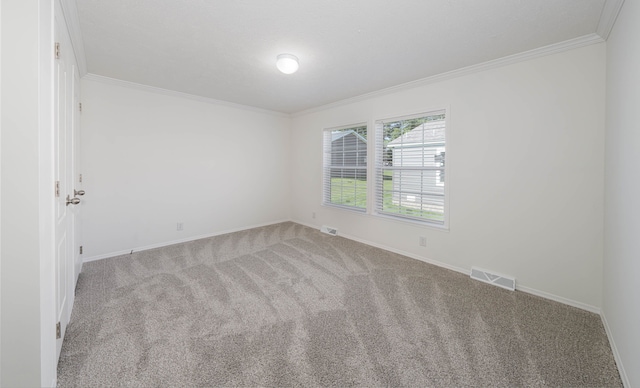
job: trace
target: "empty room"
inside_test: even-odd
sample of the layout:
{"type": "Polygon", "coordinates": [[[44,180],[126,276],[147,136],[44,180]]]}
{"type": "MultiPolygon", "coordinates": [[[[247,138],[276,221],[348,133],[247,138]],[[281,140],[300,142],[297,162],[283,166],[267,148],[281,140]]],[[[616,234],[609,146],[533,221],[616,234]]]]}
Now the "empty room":
{"type": "Polygon", "coordinates": [[[2,0],[0,7],[0,386],[279,387],[426,387],[502,386],[640,387],[640,206],[640,43],[640,4],[629,0],[439,0],[275,1],[134,0],[2,0]]]}

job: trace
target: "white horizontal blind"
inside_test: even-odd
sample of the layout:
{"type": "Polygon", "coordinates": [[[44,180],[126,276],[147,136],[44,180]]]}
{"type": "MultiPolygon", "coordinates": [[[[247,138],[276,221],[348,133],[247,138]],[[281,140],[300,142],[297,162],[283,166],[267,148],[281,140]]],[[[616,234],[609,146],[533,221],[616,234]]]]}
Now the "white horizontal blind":
{"type": "Polygon", "coordinates": [[[391,216],[416,220],[441,225],[445,224],[445,201],[446,179],[445,172],[446,150],[446,131],[445,110],[413,116],[376,121],[376,169],[375,208],[377,213],[391,216]]]}
{"type": "Polygon", "coordinates": [[[365,124],[348,127],[329,129],[324,130],[323,161],[323,204],[339,206],[361,211],[366,211],[367,189],[367,128],[365,124]]]}

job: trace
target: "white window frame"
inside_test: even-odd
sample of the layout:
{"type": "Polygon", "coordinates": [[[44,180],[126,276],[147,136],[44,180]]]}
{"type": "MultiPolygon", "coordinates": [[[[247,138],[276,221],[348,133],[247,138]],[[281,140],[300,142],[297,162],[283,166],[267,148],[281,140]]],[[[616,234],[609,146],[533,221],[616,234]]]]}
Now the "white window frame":
{"type": "Polygon", "coordinates": [[[354,211],[361,213],[366,213],[371,201],[369,186],[370,179],[369,166],[371,164],[369,135],[370,137],[370,127],[366,121],[354,124],[327,128],[323,129],[323,154],[322,161],[323,165],[322,180],[322,205],[354,211]],[[348,130],[361,127],[365,127],[367,132],[367,142],[364,149],[367,155],[365,159],[365,166],[349,165],[331,165],[329,161],[331,153],[332,133],[338,131],[348,130]],[[362,171],[365,175],[365,180],[366,184],[365,191],[365,202],[364,207],[354,206],[331,202],[331,170],[336,168],[354,169],[358,171],[362,171]]]}
{"type": "Polygon", "coordinates": [[[371,163],[373,172],[372,174],[373,178],[368,180],[373,183],[372,194],[370,204],[372,204],[372,214],[376,216],[403,222],[414,223],[421,225],[447,230],[449,229],[449,200],[451,176],[449,172],[451,153],[450,120],[450,110],[447,106],[434,109],[430,109],[421,113],[382,118],[374,120],[373,131],[369,131],[368,138],[374,139],[374,145],[375,151],[373,152],[374,162],[371,163]],[[383,175],[384,168],[383,161],[383,144],[382,133],[384,123],[394,122],[400,120],[406,120],[440,114],[445,114],[445,147],[438,147],[438,152],[445,151],[445,181],[436,185],[443,188],[444,192],[443,199],[443,221],[437,221],[406,215],[387,212],[382,210],[383,200],[383,186],[384,182],[383,175]]]}

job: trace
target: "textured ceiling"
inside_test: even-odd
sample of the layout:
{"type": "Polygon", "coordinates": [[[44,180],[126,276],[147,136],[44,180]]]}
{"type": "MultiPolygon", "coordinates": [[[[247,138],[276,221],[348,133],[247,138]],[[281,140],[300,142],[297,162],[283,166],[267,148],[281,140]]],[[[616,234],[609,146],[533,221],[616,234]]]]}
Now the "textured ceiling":
{"type": "Polygon", "coordinates": [[[258,0],[76,0],[87,64],[89,73],[191,94],[287,113],[292,113],[396,85],[590,34],[595,33],[606,0],[258,0]],[[291,76],[282,74],[275,68],[275,57],[281,53],[292,53],[300,58],[300,70],[291,76]]]}

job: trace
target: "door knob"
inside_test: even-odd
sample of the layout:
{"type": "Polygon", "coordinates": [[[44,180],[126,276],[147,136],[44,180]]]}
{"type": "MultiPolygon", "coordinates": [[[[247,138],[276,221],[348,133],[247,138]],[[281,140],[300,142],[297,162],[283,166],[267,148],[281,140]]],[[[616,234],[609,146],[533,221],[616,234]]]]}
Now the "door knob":
{"type": "Polygon", "coordinates": [[[76,205],[80,203],[80,199],[78,198],[70,198],[70,197],[68,194],[66,200],[66,205],[68,206],[70,204],[76,205]]]}
{"type": "Polygon", "coordinates": [[[83,190],[75,190],[74,188],[74,196],[81,196],[85,195],[85,191],[83,190]]]}

